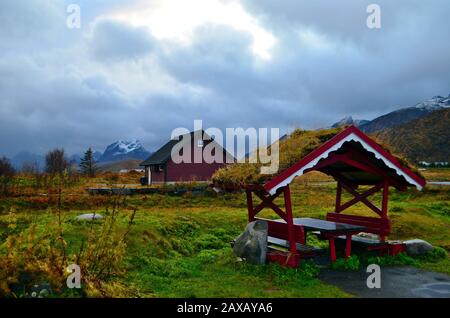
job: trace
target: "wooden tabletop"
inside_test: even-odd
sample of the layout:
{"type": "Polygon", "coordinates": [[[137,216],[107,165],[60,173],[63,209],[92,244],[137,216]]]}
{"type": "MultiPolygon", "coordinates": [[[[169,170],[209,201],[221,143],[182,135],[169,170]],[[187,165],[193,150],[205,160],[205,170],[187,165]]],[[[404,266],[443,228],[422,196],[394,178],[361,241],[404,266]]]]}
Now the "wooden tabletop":
{"type": "Polygon", "coordinates": [[[344,223],[335,222],[318,219],[310,218],[294,218],[293,220],[295,225],[301,225],[307,231],[315,231],[313,230],[330,233],[335,232],[361,232],[367,229],[363,226],[355,225],[344,223]]]}

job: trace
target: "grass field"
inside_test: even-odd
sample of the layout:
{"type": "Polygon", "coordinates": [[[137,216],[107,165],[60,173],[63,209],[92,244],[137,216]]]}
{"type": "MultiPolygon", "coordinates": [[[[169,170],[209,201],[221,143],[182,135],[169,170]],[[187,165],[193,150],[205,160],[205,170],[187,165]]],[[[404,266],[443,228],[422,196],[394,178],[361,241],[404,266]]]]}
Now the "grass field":
{"type": "MultiPolygon", "coordinates": [[[[117,255],[118,269],[103,278],[95,288],[86,288],[81,294],[62,289],[58,296],[187,297],[352,297],[336,287],[325,284],[316,278],[318,267],[310,262],[304,262],[299,269],[288,269],[273,264],[266,266],[252,266],[237,260],[232,254],[230,243],[245,227],[247,220],[245,198],[242,193],[216,195],[212,190],[203,194],[165,195],[156,194],[125,197],[115,218],[117,234],[127,232],[132,211],[137,211],[127,238],[123,255],[117,255]]],[[[90,196],[85,193],[85,188],[94,184],[111,182],[111,177],[106,176],[93,180],[79,179],[75,185],[64,188],[61,198],[61,214],[57,213],[57,197],[54,192],[26,187],[13,195],[0,199],[0,255],[6,255],[8,250],[8,238],[25,237],[23,244],[29,246],[25,234],[33,224],[37,224],[34,236],[35,241],[51,232],[58,215],[62,218],[60,223],[68,257],[77,252],[90,234],[102,230],[102,221],[97,221],[92,224],[74,221],[75,216],[83,213],[96,212],[107,216],[113,213],[110,203],[111,198],[102,196],[90,196]]],[[[429,187],[420,192],[411,189],[403,193],[391,190],[390,213],[393,224],[391,239],[421,238],[450,251],[450,192],[448,188],[437,188],[429,187]]],[[[296,181],[292,186],[294,216],[324,218],[326,213],[333,210],[335,185],[328,177],[318,174],[312,174],[296,181]]],[[[450,274],[450,262],[448,257],[438,261],[419,260],[414,266],[450,274]]],[[[115,183],[137,183],[134,175],[114,177],[115,183]]],[[[372,215],[361,204],[352,208],[351,213],[372,215]]],[[[432,173],[445,180],[446,169],[432,173]]],[[[263,215],[271,218],[276,216],[267,210],[263,215]]],[[[379,202],[382,197],[374,195],[373,202],[379,202]]],[[[22,184],[33,182],[24,177],[22,184]]]]}

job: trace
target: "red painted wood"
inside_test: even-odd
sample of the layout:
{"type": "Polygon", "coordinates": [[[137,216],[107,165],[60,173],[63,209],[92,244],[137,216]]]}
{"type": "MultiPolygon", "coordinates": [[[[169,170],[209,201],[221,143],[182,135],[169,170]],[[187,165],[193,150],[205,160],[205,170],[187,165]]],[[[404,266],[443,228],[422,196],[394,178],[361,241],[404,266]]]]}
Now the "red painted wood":
{"type": "Polygon", "coordinates": [[[384,180],[383,186],[383,190],[382,207],[382,216],[383,218],[387,218],[388,208],[388,202],[389,188],[389,184],[387,180],[384,180]]]}
{"type": "Polygon", "coordinates": [[[286,218],[287,225],[288,235],[291,253],[297,253],[295,236],[295,232],[293,220],[292,207],[291,203],[290,190],[289,186],[284,187],[284,198],[287,220],[286,218]]]}
{"type": "Polygon", "coordinates": [[[337,181],[336,199],[335,208],[335,212],[338,213],[340,212],[341,203],[342,191],[342,185],[340,181],[337,181]]]}
{"type": "Polygon", "coordinates": [[[397,243],[399,244],[389,244],[389,254],[392,256],[394,256],[398,254],[406,251],[406,245],[402,243],[397,243]]]}
{"type": "Polygon", "coordinates": [[[376,234],[382,236],[386,236],[390,234],[391,226],[391,222],[389,219],[385,218],[374,217],[360,216],[351,215],[339,213],[333,213],[331,212],[327,214],[326,219],[330,221],[358,225],[366,227],[365,232],[376,234]]]}
{"type": "Polygon", "coordinates": [[[296,268],[300,262],[300,258],[301,258],[299,254],[283,253],[279,251],[272,251],[268,252],[267,257],[268,261],[273,262],[275,262],[283,266],[291,267],[292,268],[296,268]]]}
{"type": "Polygon", "coordinates": [[[333,237],[329,237],[329,244],[330,256],[331,262],[335,262],[336,260],[336,253],[335,242],[335,238],[333,237]]]}
{"type": "Polygon", "coordinates": [[[328,158],[322,159],[313,167],[309,169],[307,169],[303,172],[306,173],[314,170],[318,170],[326,166],[328,166],[341,161],[346,157],[346,154],[342,154],[340,155],[332,153],[331,153],[328,158]]]}
{"type": "Polygon", "coordinates": [[[360,193],[353,189],[348,185],[344,182],[341,182],[344,189],[346,190],[355,197],[355,198],[347,202],[340,207],[339,212],[340,212],[359,202],[363,203],[376,213],[381,216],[382,213],[380,209],[374,205],[374,204],[367,200],[367,197],[375,193],[380,189],[381,189],[382,185],[381,183],[368,190],[363,193],[360,193]]]}
{"type": "Polygon", "coordinates": [[[423,187],[426,185],[426,180],[422,178],[416,174],[412,172],[409,168],[402,165],[400,163],[396,158],[387,151],[380,145],[366,135],[360,130],[356,126],[351,126],[352,133],[354,133],[378,152],[384,157],[391,162],[420,185],[423,187]]]}
{"type": "MultiPolygon", "coordinates": [[[[268,235],[274,237],[285,240],[289,242],[288,228],[287,223],[274,220],[272,220],[256,217],[255,219],[259,220],[263,220],[267,222],[268,224],[268,235]]],[[[301,226],[293,224],[293,228],[294,236],[294,241],[297,243],[304,244],[304,240],[303,229],[301,226]]]]}
{"type": "Polygon", "coordinates": [[[313,160],[318,157],[351,134],[354,134],[366,143],[385,158],[410,177],[421,186],[425,186],[426,182],[423,178],[415,174],[408,168],[400,164],[397,159],[357,128],[355,126],[351,126],[326,142],[299,161],[276,176],[265,184],[264,188],[269,191],[281,183],[313,160]]]}
{"type": "Polygon", "coordinates": [[[249,222],[250,222],[254,221],[253,206],[253,202],[252,193],[250,190],[246,190],[247,203],[248,215],[249,222]]]}
{"type": "Polygon", "coordinates": [[[348,259],[350,257],[351,253],[352,236],[353,235],[346,235],[346,241],[345,254],[345,258],[348,259]]]}
{"type": "Polygon", "coordinates": [[[354,149],[349,149],[349,154],[350,154],[354,157],[363,162],[367,165],[372,169],[373,169],[376,174],[383,177],[383,179],[387,179],[393,185],[398,189],[402,191],[407,189],[406,188],[405,184],[402,184],[398,182],[394,179],[389,176],[386,172],[375,165],[370,161],[368,159],[365,155],[359,152],[354,149]]]}
{"type": "Polygon", "coordinates": [[[263,196],[265,195],[257,191],[255,193],[262,201],[253,211],[253,216],[254,216],[260,212],[260,211],[266,207],[270,208],[285,221],[287,220],[287,217],[286,213],[282,211],[279,207],[275,205],[272,201],[276,199],[282,192],[278,192],[274,195],[270,196],[271,195],[263,196]]]}
{"type": "Polygon", "coordinates": [[[191,143],[191,163],[174,163],[170,157],[165,164],[161,165],[164,167],[163,171],[154,171],[156,166],[151,166],[153,171],[151,171],[151,179],[152,183],[177,182],[207,181],[210,181],[213,174],[220,168],[226,165],[226,151],[223,149],[223,163],[206,163],[203,157],[201,163],[194,163],[194,154],[199,151],[203,151],[208,144],[215,141],[208,140],[204,141],[203,148],[198,148],[196,140],[198,139],[193,139],[191,143]]]}

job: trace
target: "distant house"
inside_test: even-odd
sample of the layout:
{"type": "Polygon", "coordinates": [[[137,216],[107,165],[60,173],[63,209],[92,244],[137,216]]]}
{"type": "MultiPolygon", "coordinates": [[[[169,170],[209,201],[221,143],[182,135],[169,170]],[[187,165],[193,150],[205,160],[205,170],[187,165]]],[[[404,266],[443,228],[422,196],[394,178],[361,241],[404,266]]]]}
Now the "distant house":
{"type": "MultiPolygon", "coordinates": [[[[145,177],[141,179],[141,183],[145,185],[166,183],[189,182],[197,181],[198,182],[205,182],[210,180],[215,171],[227,164],[234,161],[234,157],[203,131],[198,131],[183,135],[175,139],[170,140],[139,165],[145,167],[145,177]],[[195,162],[193,154],[202,152],[209,145],[208,149],[214,149],[220,152],[221,162],[207,163],[203,157],[199,163],[195,162]],[[190,145],[185,148],[190,150],[190,158],[189,162],[185,162],[175,163],[172,157],[172,148],[180,142],[179,146],[184,145],[190,145]]],[[[180,155],[183,155],[181,150],[180,155]]]]}

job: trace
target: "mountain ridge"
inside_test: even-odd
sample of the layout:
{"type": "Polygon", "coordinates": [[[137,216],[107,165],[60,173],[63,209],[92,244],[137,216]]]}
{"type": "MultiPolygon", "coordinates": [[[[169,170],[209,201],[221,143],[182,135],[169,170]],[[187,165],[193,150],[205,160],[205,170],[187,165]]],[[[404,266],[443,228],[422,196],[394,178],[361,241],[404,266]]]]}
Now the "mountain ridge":
{"type": "Polygon", "coordinates": [[[407,123],[416,119],[427,115],[433,112],[450,106],[450,93],[448,97],[436,96],[428,100],[420,102],[413,106],[401,108],[378,117],[358,127],[365,133],[375,133],[384,129],[395,127],[395,126],[407,123]]]}
{"type": "Polygon", "coordinates": [[[136,159],[143,160],[147,158],[150,154],[150,152],[146,150],[138,139],[134,139],[130,141],[124,141],[120,140],[113,143],[107,146],[103,154],[99,159],[99,162],[111,162],[124,160],[129,159],[136,159]]]}
{"type": "Polygon", "coordinates": [[[442,108],[412,121],[379,131],[374,135],[378,140],[388,144],[400,154],[404,156],[411,162],[418,163],[421,161],[440,162],[450,162],[450,108],[442,108]]]}

